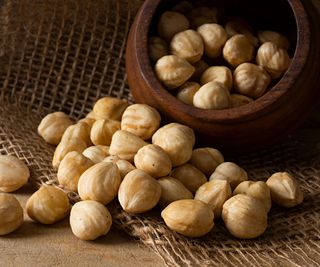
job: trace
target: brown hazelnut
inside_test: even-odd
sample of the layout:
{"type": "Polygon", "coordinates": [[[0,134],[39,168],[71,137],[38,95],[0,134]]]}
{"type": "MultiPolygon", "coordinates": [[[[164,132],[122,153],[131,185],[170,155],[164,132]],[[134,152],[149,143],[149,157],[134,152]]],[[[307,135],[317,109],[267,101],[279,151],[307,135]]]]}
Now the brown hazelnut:
{"type": "Polygon", "coordinates": [[[245,170],[240,167],[234,163],[230,162],[224,162],[217,167],[210,177],[210,181],[213,180],[217,179],[222,180],[227,180],[230,184],[232,189],[233,189],[238,186],[241,182],[248,180],[248,176],[245,170]]]}
{"type": "Polygon", "coordinates": [[[144,140],[150,139],[154,133],[159,127],[161,119],[159,112],[154,108],[150,106],[143,104],[135,104],[128,107],[123,114],[121,124],[121,129],[132,133],[136,135],[144,140]]]}
{"type": "Polygon", "coordinates": [[[225,109],[229,107],[230,103],[230,94],[227,88],[222,85],[222,84],[218,82],[213,81],[208,83],[207,83],[200,88],[196,93],[194,96],[193,101],[194,106],[198,108],[205,109],[225,109]]]}
{"type": "Polygon", "coordinates": [[[181,58],[186,59],[189,63],[193,64],[200,60],[203,54],[204,50],[204,46],[201,35],[197,32],[193,30],[186,30],[175,34],[170,44],[171,53],[181,58]]]}
{"type": "Polygon", "coordinates": [[[251,42],[255,47],[258,46],[258,40],[253,34],[253,30],[247,22],[243,18],[237,17],[231,17],[233,18],[229,18],[228,21],[225,26],[225,29],[229,37],[231,37],[237,34],[242,34],[246,36],[251,42]]]}
{"type": "Polygon", "coordinates": [[[202,36],[204,44],[204,47],[205,53],[208,57],[212,58],[216,58],[220,56],[221,54],[222,49],[226,42],[228,37],[223,27],[218,24],[213,23],[211,24],[204,24],[197,29],[198,33],[202,36]]]}
{"type": "Polygon", "coordinates": [[[173,166],[178,166],[183,164],[187,162],[191,158],[192,152],[193,147],[195,142],[195,136],[193,131],[190,127],[177,123],[171,123],[162,127],[153,135],[152,139],[152,143],[159,146],[167,153],[171,160],[173,166]]]}
{"type": "Polygon", "coordinates": [[[275,44],[270,42],[267,42],[262,44],[258,50],[256,58],[257,63],[261,66],[270,74],[271,78],[275,79],[278,78],[288,69],[291,62],[287,51],[286,50],[279,47],[275,44]]]}
{"type": "Polygon", "coordinates": [[[154,36],[153,36],[149,38],[149,42],[148,46],[149,52],[149,56],[152,62],[155,62],[160,59],[160,58],[169,54],[169,48],[167,43],[162,38],[154,36]]]}
{"type": "Polygon", "coordinates": [[[234,108],[246,105],[254,101],[253,99],[243,95],[237,94],[231,94],[230,97],[230,103],[232,108],[234,108]]]}
{"type": "Polygon", "coordinates": [[[270,42],[271,42],[277,45],[277,46],[286,50],[288,50],[290,45],[289,40],[283,35],[277,32],[273,31],[259,31],[258,34],[258,38],[261,43],[270,42]]]}
{"type": "Polygon", "coordinates": [[[202,172],[208,177],[215,171],[216,167],[224,162],[224,158],[220,151],[216,149],[208,147],[204,148],[198,148],[194,150],[193,151],[192,156],[190,160],[190,163],[202,172]]]}
{"type": "Polygon", "coordinates": [[[236,91],[240,94],[256,99],[263,95],[267,89],[271,81],[269,74],[260,66],[250,63],[243,63],[236,68],[234,72],[234,87],[236,91]]]}
{"type": "Polygon", "coordinates": [[[107,119],[103,119],[99,120],[96,120],[91,129],[90,136],[92,143],[97,146],[97,145],[108,146],[111,144],[111,140],[114,133],[118,130],[120,130],[121,126],[120,122],[118,121],[107,119]]]}
{"type": "Polygon", "coordinates": [[[194,73],[195,69],[187,60],[180,58],[174,55],[170,55],[162,57],[158,60],[155,66],[155,71],[158,78],[168,89],[174,89],[180,86],[186,82],[194,73]]]}
{"type": "Polygon", "coordinates": [[[207,182],[206,176],[199,170],[191,164],[187,163],[187,164],[182,165],[172,170],[171,175],[172,177],[177,179],[189,190],[194,194],[195,194],[199,187],[205,183],[207,182]]]}
{"type": "Polygon", "coordinates": [[[243,63],[252,61],[252,60],[254,56],[254,46],[246,36],[242,34],[237,34],[230,38],[226,43],[223,49],[223,54],[224,58],[231,66],[236,67],[241,64],[243,63]]]}
{"type": "Polygon", "coordinates": [[[189,22],[187,18],[183,15],[181,13],[170,11],[165,11],[161,16],[158,23],[158,31],[159,35],[167,41],[170,41],[175,34],[182,31],[187,30],[189,27],[189,22]]]}
{"type": "Polygon", "coordinates": [[[233,84],[233,78],[231,70],[227,67],[223,66],[214,66],[209,68],[202,74],[200,82],[202,86],[210,82],[215,81],[220,83],[230,91],[231,91],[233,84]]]}
{"type": "Polygon", "coordinates": [[[217,21],[218,9],[212,6],[200,6],[192,9],[187,15],[188,18],[190,22],[192,28],[196,29],[200,26],[204,24],[215,23],[217,23],[218,19],[217,21]]]}
{"type": "Polygon", "coordinates": [[[109,97],[104,97],[98,100],[93,107],[94,117],[96,120],[103,119],[108,119],[120,121],[123,113],[129,104],[127,100],[123,100],[113,97],[111,97],[107,96],[109,97]]]}
{"type": "Polygon", "coordinates": [[[181,86],[176,96],[177,98],[178,99],[184,103],[189,105],[193,105],[193,99],[196,92],[200,89],[200,85],[198,83],[192,82],[187,82],[181,86]]]}

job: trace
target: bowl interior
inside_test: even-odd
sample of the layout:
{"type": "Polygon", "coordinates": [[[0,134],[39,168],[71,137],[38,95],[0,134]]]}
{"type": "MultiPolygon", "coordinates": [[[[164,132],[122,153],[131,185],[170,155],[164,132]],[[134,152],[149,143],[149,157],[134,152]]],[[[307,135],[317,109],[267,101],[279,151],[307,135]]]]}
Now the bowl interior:
{"type": "MultiPolygon", "coordinates": [[[[223,25],[228,17],[233,16],[237,16],[242,17],[248,21],[255,31],[260,30],[273,30],[281,32],[289,39],[290,43],[289,55],[292,59],[292,63],[288,70],[280,79],[273,81],[267,93],[250,104],[237,108],[222,110],[203,110],[185,104],[176,99],[173,94],[165,89],[163,85],[159,82],[154,73],[152,64],[148,58],[147,41],[149,36],[156,35],[156,26],[160,15],[166,10],[170,10],[172,6],[180,1],[162,0],[154,0],[153,5],[152,16],[146,20],[144,25],[140,25],[144,42],[144,46],[141,50],[141,59],[145,63],[144,71],[148,73],[148,78],[152,87],[156,92],[161,102],[176,106],[180,111],[193,117],[208,121],[222,121],[226,123],[241,119],[247,120],[252,118],[253,114],[263,113],[268,112],[271,107],[274,108],[277,104],[281,106],[281,100],[287,93],[302,69],[308,56],[308,46],[305,41],[308,39],[307,33],[302,30],[306,25],[307,17],[303,8],[299,0],[267,0],[263,1],[243,0],[207,1],[209,5],[215,5],[219,9],[221,17],[218,23],[223,25]],[[299,15],[296,14],[299,9],[299,15]]],[[[227,65],[224,61],[222,65],[227,65]]]]}
{"type": "MultiPolygon", "coordinates": [[[[218,7],[219,11],[219,22],[217,23],[224,25],[228,17],[238,16],[247,20],[252,28],[256,31],[261,30],[274,30],[282,33],[287,36],[290,42],[290,46],[289,53],[292,58],[296,49],[297,37],[297,25],[294,13],[289,0],[283,0],[256,1],[248,0],[213,0],[211,1],[201,1],[205,5],[218,7]]],[[[176,4],[180,2],[176,0],[162,0],[158,5],[152,20],[149,35],[157,35],[156,26],[160,16],[163,12],[171,9],[176,4]]],[[[193,0],[195,1],[189,1],[194,4],[200,1],[193,0]]]]}

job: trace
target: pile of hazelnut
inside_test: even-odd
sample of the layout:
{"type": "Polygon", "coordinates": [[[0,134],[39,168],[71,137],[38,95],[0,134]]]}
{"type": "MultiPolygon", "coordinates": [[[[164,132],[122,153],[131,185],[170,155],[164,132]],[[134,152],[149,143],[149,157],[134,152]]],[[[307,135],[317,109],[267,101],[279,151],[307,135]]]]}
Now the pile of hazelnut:
{"type": "MultiPolygon", "coordinates": [[[[105,96],[97,101],[92,112],[75,124],[62,112],[51,113],[44,117],[38,128],[38,132],[47,143],[57,146],[54,153],[52,164],[57,170],[57,178],[59,186],[44,184],[27,200],[26,211],[30,218],[43,224],[54,224],[70,214],[70,226],[74,235],[83,240],[93,240],[108,233],[112,224],[112,217],[106,205],[117,198],[124,211],[134,214],[144,213],[156,207],[162,210],[161,215],[166,225],[171,229],[183,235],[191,237],[200,237],[211,231],[214,226],[214,221],[221,217],[230,233],[236,237],[245,239],[258,237],[266,231],[268,213],[271,207],[271,201],[283,207],[293,207],[303,202],[303,194],[296,179],[287,173],[275,173],[266,181],[249,181],[246,171],[234,163],[224,161],[223,155],[216,149],[210,147],[194,148],[196,139],[193,130],[185,125],[174,123],[160,126],[161,118],[157,110],[145,104],[129,105],[127,101],[105,96]],[[68,191],[77,192],[82,200],[71,206],[67,195],[68,191]]],[[[27,182],[30,175],[28,167],[16,157],[1,155],[0,160],[0,190],[7,193],[17,190],[27,182]]],[[[17,229],[23,222],[23,210],[17,199],[13,195],[1,193],[0,198],[0,235],[5,235],[17,229]]]]}
{"type": "Polygon", "coordinates": [[[166,11],[160,16],[157,26],[158,36],[151,36],[149,40],[148,51],[157,76],[167,89],[173,92],[179,100],[187,104],[203,109],[224,109],[238,107],[249,103],[262,96],[268,89],[272,80],[279,79],[288,68],[291,62],[288,52],[289,42],[285,36],[275,31],[258,31],[256,38],[253,30],[245,20],[239,17],[230,17],[223,26],[218,24],[218,8],[211,6],[201,6],[195,7],[187,1],[182,1],[170,11],[166,11]]]}

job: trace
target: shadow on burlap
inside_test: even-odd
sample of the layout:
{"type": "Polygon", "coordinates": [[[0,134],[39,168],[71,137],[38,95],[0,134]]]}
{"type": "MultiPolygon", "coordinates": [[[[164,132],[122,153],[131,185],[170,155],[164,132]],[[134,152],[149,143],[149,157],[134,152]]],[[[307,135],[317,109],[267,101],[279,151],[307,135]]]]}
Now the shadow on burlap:
{"type": "MultiPolygon", "coordinates": [[[[48,112],[62,110],[76,120],[86,115],[91,109],[96,99],[103,95],[110,95],[131,100],[126,81],[124,58],[126,36],[138,5],[138,1],[122,0],[80,1],[42,1],[26,0],[16,1],[2,1],[0,12],[0,96],[0,154],[16,155],[27,163],[31,170],[31,183],[37,186],[44,182],[55,183],[56,175],[50,164],[54,148],[46,144],[37,134],[36,129],[42,117],[48,112]]],[[[112,207],[114,225],[148,246],[164,260],[168,266],[319,266],[320,259],[320,119],[314,118],[286,142],[271,149],[239,158],[232,159],[246,168],[252,179],[265,179],[275,171],[290,171],[300,182],[305,195],[305,202],[297,208],[289,209],[272,208],[269,218],[269,226],[264,236],[252,241],[241,241],[232,237],[219,221],[210,235],[200,239],[186,238],[169,230],[158,216],[153,213],[136,216],[130,215],[122,211],[117,204],[112,207]]],[[[77,195],[70,193],[71,198],[76,199],[77,195]]]]}

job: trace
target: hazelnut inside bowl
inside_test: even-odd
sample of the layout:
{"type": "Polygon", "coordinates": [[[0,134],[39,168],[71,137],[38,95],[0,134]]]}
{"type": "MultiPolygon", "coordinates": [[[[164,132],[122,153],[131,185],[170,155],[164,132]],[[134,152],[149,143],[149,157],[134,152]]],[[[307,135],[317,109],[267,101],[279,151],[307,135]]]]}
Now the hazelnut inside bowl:
{"type": "Polygon", "coordinates": [[[278,79],[271,83],[267,91],[263,96],[248,104],[240,107],[220,110],[204,110],[185,104],[177,99],[172,91],[168,91],[156,76],[153,65],[150,60],[148,50],[148,39],[155,33],[160,15],[165,11],[169,10],[180,1],[146,0],[140,10],[133,24],[128,38],[126,54],[126,65],[129,85],[133,96],[136,102],[148,104],[158,109],[166,118],[192,127],[200,137],[201,142],[216,146],[224,151],[239,152],[245,152],[272,145],[285,137],[302,122],[304,121],[319,95],[318,76],[320,64],[318,59],[316,63],[313,58],[319,57],[319,38],[313,38],[312,29],[309,23],[309,14],[305,8],[299,0],[290,0],[252,1],[248,0],[208,1],[218,7],[221,16],[218,23],[223,25],[227,18],[231,16],[239,16],[245,19],[256,29],[269,29],[281,32],[289,39],[290,45],[289,54],[291,58],[291,63],[287,71],[278,79]]]}

